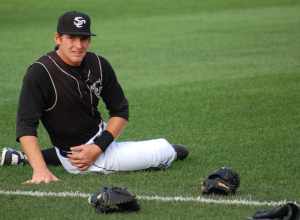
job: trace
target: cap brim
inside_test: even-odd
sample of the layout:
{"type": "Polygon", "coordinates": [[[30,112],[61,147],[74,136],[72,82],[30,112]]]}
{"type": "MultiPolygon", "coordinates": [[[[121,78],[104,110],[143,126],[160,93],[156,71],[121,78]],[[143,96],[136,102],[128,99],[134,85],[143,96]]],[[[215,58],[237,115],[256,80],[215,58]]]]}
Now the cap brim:
{"type": "Polygon", "coordinates": [[[74,36],[95,36],[97,35],[93,33],[83,32],[58,32],[61,34],[66,34],[74,36]]]}

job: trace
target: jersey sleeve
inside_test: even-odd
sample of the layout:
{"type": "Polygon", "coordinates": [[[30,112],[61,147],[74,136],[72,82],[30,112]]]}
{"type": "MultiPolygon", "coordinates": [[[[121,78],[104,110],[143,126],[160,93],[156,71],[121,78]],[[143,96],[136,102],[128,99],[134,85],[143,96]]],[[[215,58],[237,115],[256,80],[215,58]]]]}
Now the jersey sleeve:
{"type": "Polygon", "coordinates": [[[110,117],[121,117],[127,120],[129,119],[129,105],[127,100],[124,94],[123,90],[118,81],[115,73],[112,67],[108,61],[104,58],[100,57],[103,74],[103,89],[101,93],[101,96],[109,112],[110,117]]]}
{"type": "Polygon", "coordinates": [[[37,136],[37,130],[39,123],[39,121],[42,116],[43,110],[47,108],[47,103],[50,100],[46,98],[47,94],[49,94],[49,89],[51,86],[46,70],[40,65],[35,63],[29,67],[24,77],[20,94],[19,99],[16,121],[16,139],[18,142],[20,137],[29,135],[30,136],[37,136]]]}

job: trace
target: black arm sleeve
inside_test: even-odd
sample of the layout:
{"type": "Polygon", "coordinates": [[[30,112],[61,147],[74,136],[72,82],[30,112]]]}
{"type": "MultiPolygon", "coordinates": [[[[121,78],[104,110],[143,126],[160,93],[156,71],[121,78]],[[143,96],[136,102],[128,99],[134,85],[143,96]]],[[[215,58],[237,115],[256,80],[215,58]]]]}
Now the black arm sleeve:
{"type": "Polygon", "coordinates": [[[109,112],[110,117],[115,117],[113,116],[121,117],[127,120],[129,119],[129,107],[128,102],[120,85],[118,81],[115,73],[112,67],[108,61],[102,57],[100,57],[102,67],[103,75],[103,89],[101,93],[101,96],[109,112]]]}
{"type": "Polygon", "coordinates": [[[46,109],[47,104],[45,100],[45,95],[51,86],[46,70],[42,66],[38,64],[33,64],[28,68],[27,72],[24,77],[20,95],[19,100],[16,122],[16,140],[19,141],[19,138],[26,135],[37,136],[37,128],[44,109],[46,109]]]}

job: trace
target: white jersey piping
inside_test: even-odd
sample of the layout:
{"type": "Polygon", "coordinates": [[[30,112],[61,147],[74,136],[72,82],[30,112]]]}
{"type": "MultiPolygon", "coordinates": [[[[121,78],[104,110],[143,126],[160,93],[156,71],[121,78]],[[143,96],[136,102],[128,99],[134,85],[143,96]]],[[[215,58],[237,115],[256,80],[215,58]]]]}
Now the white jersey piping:
{"type": "Polygon", "coordinates": [[[44,110],[45,111],[50,111],[56,106],[58,98],[57,92],[54,82],[50,73],[44,64],[40,62],[34,62],[38,64],[39,64],[46,70],[48,74],[54,89],[55,95],[55,99],[54,104],[50,107],[44,110]]]}
{"type": "Polygon", "coordinates": [[[102,69],[101,62],[99,58],[96,54],[93,54],[97,57],[100,71],[100,79],[102,85],[102,69]]]}
{"type": "Polygon", "coordinates": [[[48,55],[48,58],[59,68],[62,72],[76,81],[78,89],[80,96],[80,97],[84,97],[83,96],[81,92],[78,80],[73,76],[72,75],[68,73],[59,66],[53,58],[48,55]]]}
{"type": "Polygon", "coordinates": [[[89,68],[87,79],[86,78],[85,82],[88,82],[90,77],[91,72],[89,68]]]}

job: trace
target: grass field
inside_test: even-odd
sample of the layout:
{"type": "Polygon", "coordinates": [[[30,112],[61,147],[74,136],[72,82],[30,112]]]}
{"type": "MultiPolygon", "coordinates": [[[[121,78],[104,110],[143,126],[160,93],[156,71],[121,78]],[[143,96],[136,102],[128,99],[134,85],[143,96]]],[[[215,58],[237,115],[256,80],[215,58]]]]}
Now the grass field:
{"type": "MultiPolygon", "coordinates": [[[[292,200],[300,202],[299,172],[300,144],[300,2],[295,0],[212,0],[208,1],[190,0],[122,0],[66,1],[2,0],[0,4],[1,29],[0,54],[1,75],[0,80],[0,145],[15,146],[15,117],[21,82],[28,65],[42,54],[53,49],[53,35],[56,28],[57,17],[65,11],[75,9],[87,12],[92,16],[93,30],[97,35],[93,38],[91,50],[103,55],[111,62],[130,102],[130,122],[120,140],[137,140],[164,137],[174,143],[185,143],[190,151],[190,155],[185,161],[175,162],[168,171],[119,173],[105,176],[92,174],[77,176],[68,174],[61,168],[50,167],[62,181],[47,185],[27,186],[20,184],[31,177],[31,167],[10,167],[0,168],[0,190],[5,191],[11,190],[53,192],[75,192],[90,193],[105,185],[127,186],[129,190],[139,195],[196,197],[200,195],[200,183],[209,172],[224,165],[231,166],[241,174],[241,185],[236,196],[224,198],[229,200],[237,198],[262,201],[292,200]]],[[[11,195],[0,195],[0,219],[96,219],[104,217],[108,219],[190,219],[223,220],[245,219],[261,207],[238,205],[206,204],[194,202],[139,201],[143,209],[138,214],[115,214],[104,216],[97,215],[84,198],[35,197],[11,195]]],[[[39,133],[42,146],[50,146],[49,138],[41,126],[39,133]]]]}

